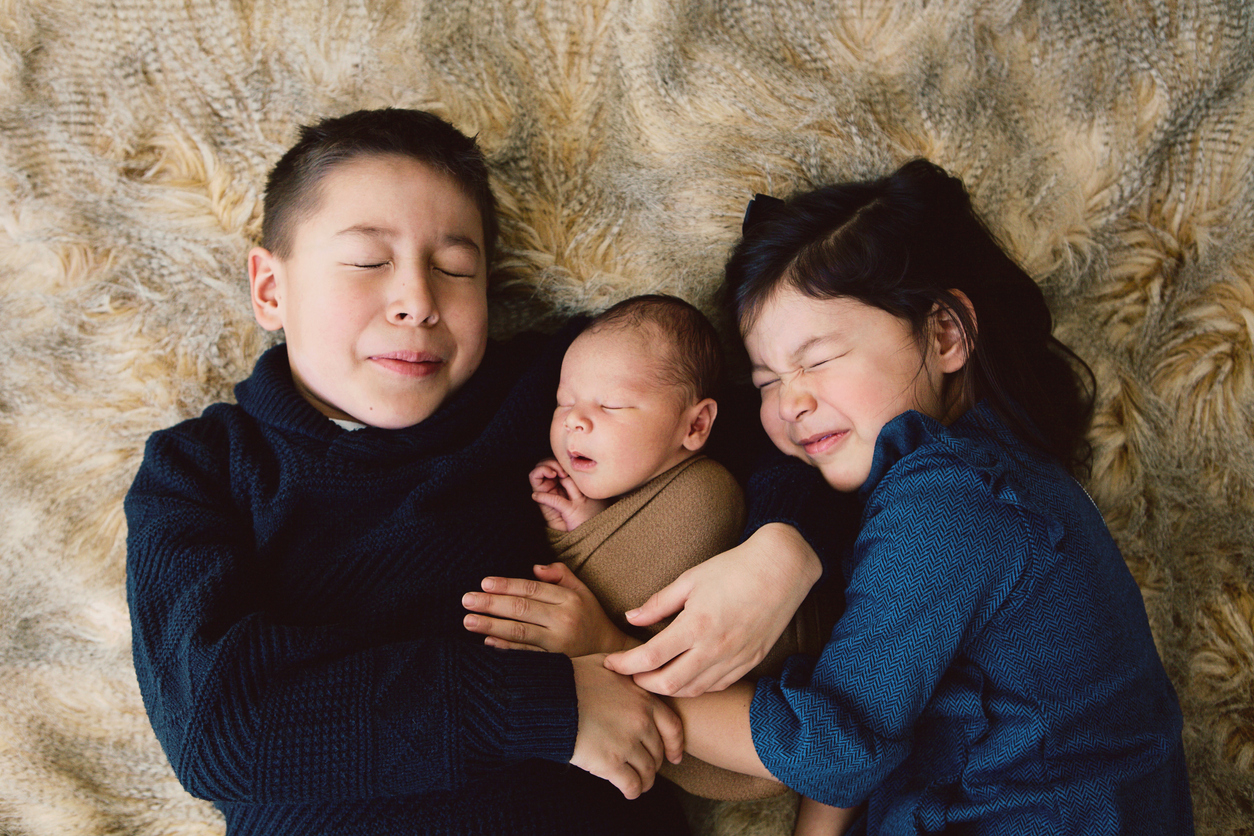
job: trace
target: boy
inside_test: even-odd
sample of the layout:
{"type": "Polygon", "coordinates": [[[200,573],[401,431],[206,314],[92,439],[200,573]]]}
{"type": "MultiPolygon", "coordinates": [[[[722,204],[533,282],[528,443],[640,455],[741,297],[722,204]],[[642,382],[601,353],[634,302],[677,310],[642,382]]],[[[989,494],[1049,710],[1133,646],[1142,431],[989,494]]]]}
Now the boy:
{"type": "MultiPolygon", "coordinates": [[[[542,510],[556,555],[595,596],[614,628],[593,612],[568,636],[533,633],[532,641],[511,641],[488,632],[496,627],[507,636],[524,624],[467,616],[467,628],[488,635],[485,642],[494,647],[536,647],[573,656],[620,650],[644,640],[661,628],[640,629],[621,615],[700,561],[735,546],[745,522],[743,494],[728,470],[702,454],[719,409],[713,396],[721,376],[721,349],[714,329],[698,309],[674,296],[648,295],[624,300],[593,319],[566,351],[549,434],[554,457],[541,463],[531,472],[532,497],[542,510]]],[[[785,792],[782,784],[719,769],[688,755],[680,764],[664,764],[660,773],[698,796],[727,800],[761,798],[785,792]]],[[[818,651],[833,621],[811,596],[766,658],[749,675],[777,673],[787,655],[818,651]]],[[[513,614],[514,602],[473,593],[465,602],[476,612],[513,614]]],[[[536,568],[540,580],[579,589],[557,565],[536,568]]]]}
{"type": "Polygon", "coordinates": [[[542,526],[515,487],[542,454],[548,399],[564,340],[515,339],[507,351],[487,344],[486,282],[498,226],[485,161],[473,141],[429,113],[388,110],[354,113],[305,130],[268,178],[262,244],[248,258],[252,306],[262,328],[285,331],[286,343],[268,351],[236,391],[238,405],[214,404],[200,417],[153,435],[125,504],[128,523],[128,582],[136,671],[153,727],[184,787],[221,809],[230,834],[677,832],[683,818],[671,800],[654,792],[626,802],[648,788],[663,752],[678,759],[681,731],[671,709],[592,657],[496,652],[465,640],[455,593],[488,573],[516,574],[548,552],[542,526]],[[622,789],[565,766],[567,761],[611,780],[622,789]]]}

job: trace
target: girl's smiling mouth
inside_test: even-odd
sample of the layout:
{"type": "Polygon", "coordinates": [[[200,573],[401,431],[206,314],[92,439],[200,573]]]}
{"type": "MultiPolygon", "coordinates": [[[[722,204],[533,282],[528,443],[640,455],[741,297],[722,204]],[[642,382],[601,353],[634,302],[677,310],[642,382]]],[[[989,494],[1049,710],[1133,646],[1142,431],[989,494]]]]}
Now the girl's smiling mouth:
{"type": "Polygon", "coordinates": [[[848,436],[848,430],[843,430],[817,434],[797,442],[809,456],[819,455],[830,450],[846,437],[848,436]]]}

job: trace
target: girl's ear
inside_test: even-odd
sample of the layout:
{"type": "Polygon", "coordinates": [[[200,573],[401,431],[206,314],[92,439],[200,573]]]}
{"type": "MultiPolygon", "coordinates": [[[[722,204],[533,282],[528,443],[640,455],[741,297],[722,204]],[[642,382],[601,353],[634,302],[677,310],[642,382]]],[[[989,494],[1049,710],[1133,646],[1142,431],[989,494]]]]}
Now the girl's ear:
{"type": "Polygon", "coordinates": [[[707,441],[717,414],[717,402],[707,397],[692,407],[687,411],[688,429],[681,445],[687,450],[695,452],[701,449],[707,441]]]}
{"type": "Polygon", "coordinates": [[[254,247],[249,252],[247,261],[250,284],[250,296],[255,318],[262,328],[268,331],[275,331],[283,328],[283,313],[280,299],[278,274],[282,269],[282,262],[270,251],[261,247],[254,247]]]}
{"type": "Polygon", "coordinates": [[[951,310],[938,304],[934,305],[931,315],[932,319],[930,340],[935,351],[939,370],[944,373],[956,372],[963,368],[969,358],[969,350],[975,338],[975,331],[978,327],[973,306],[967,296],[960,290],[950,289],[950,293],[964,308],[972,327],[972,333],[968,335],[962,323],[951,310]]]}

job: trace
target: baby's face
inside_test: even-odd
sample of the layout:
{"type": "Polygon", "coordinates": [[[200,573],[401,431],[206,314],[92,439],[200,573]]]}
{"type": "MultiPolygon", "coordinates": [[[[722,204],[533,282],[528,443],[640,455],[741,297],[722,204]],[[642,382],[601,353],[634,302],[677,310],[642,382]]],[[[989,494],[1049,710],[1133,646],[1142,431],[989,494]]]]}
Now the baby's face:
{"type": "Polygon", "coordinates": [[[553,453],[583,494],[593,499],[610,499],[636,488],[693,455],[684,445],[695,405],[684,388],[658,379],[665,357],[645,331],[612,329],[579,335],[564,357],[550,436],[553,453]]]}

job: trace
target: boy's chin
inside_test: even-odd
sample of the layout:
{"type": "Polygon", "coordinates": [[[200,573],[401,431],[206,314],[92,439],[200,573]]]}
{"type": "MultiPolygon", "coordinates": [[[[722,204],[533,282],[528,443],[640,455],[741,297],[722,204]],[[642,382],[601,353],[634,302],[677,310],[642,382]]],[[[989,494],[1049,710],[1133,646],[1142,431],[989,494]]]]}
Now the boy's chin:
{"type": "Polygon", "coordinates": [[[380,429],[395,430],[405,429],[420,424],[436,412],[449,398],[442,398],[431,404],[410,404],[403,406],[385,406],[369,405],[348,411],[337,406],[311,399],[307,395],[306,399],[321,413],[329,419],[349,421],[380,429]]]}

